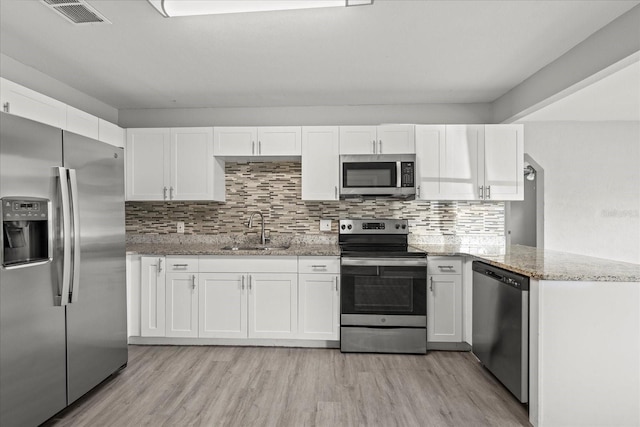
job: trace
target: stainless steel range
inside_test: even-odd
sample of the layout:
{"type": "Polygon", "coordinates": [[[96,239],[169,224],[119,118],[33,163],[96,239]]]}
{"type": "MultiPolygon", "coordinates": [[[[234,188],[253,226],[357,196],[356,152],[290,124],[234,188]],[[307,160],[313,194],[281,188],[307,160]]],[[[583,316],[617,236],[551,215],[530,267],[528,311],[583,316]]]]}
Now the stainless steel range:
{"type": "Polygon", "coordinates": [[[339,241],[341,252],[341,352],[401,353],[426,354],[426,253],[408,247],[408,224],[407,220],[387,219],[347,219],[339,221],[339,241]]]}

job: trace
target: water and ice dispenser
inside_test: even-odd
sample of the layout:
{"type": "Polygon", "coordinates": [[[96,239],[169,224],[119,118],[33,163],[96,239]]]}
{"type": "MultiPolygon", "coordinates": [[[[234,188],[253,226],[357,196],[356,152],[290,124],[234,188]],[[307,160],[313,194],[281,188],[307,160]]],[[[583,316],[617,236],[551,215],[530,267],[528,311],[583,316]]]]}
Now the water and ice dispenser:
{"type": "Polygon", "coordinates": [[[2,267],[7,268],[22,266],[50,261],[51,256],[50,234],[51,230],[50,223],[49,200],[42,198],[16,197],[6,197],[1,199],[2,231],[2,267]]]}

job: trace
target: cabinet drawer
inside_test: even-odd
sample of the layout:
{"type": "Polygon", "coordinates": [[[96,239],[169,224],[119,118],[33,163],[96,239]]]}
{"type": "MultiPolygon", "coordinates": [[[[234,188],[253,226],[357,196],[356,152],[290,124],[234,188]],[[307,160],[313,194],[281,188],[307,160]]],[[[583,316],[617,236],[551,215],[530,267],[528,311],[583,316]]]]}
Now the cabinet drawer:
{"type": "Polygon", "coordinates": [[[340,257],[324,257],[302,256],[298,260],[298,272],[301,274],[325,273],[334,274],[338,274],[340,270],[340,257]]]}
{"type": "Polygon", "coordinates": [[[166,256],[166,269],[168,273],[175,272],[198,272],[199,268],[199,262],[197,256],[187,257],[182,257],[166,256]]]}
{"type": "Polygon", "coordinates": [[[428,275],[443,274],[462,274],[462,260],[457,257],[444,257],[432,258],[428,257],[428,275]]]}
{"type": "Polygon", "coordinates": [[[293,256],[204,256],[200,257],[200,272],[251,273],[267,273],[271,272],[284,273],[297,273],[297,257],[293,256]]]}

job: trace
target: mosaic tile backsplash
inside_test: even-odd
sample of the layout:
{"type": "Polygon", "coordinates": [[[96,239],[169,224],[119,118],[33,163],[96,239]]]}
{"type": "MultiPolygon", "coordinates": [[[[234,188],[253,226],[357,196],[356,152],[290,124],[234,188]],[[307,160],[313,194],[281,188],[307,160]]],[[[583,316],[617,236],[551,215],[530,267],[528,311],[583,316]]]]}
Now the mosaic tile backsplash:
{"type": "Polygon", "coordinates": [[[257,231],[259,227],[249,230],[246,226],[251,212],[260,211],[265,215],[265,224],[272,237],[286,237],[283,235],[337,235],[337,220],[341,218],[401,218],[410,220],[411,240],[432,243],[450,243],[471,238],[503,242],[504,238],[504,202],[432,201],[405,201],[388,198],[364,199],[318,202],[301,200],[301,162],[227,162],[225,167],[226,181],[226,202],[126,202],[126,229],[128,235],[152,234],[161,235],[176,234],[176,221],[185,222],[185,235],[203,235],[244,234],[257,231]],[[331,232],[319,232],[319,219],[333,219],[331,232]]]}

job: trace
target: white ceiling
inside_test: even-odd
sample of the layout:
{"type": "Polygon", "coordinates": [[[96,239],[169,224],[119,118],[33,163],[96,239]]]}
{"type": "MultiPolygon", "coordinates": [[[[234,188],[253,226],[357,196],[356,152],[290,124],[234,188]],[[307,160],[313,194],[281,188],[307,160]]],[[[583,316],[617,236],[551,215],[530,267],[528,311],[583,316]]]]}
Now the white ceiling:
{"type": "Polygon", "coordinates": [[[74,26],[36,0],[0,0],[0,52],[118,109],[141,108],[231,107],[443,103],[481,103],[493,101],[608,23],[640,3],[636,1],[540,1],[466,1],[376,0],[372,6],[177,18],[165,19],[145,0],[87,0],[113,24],[74,26]]]}

